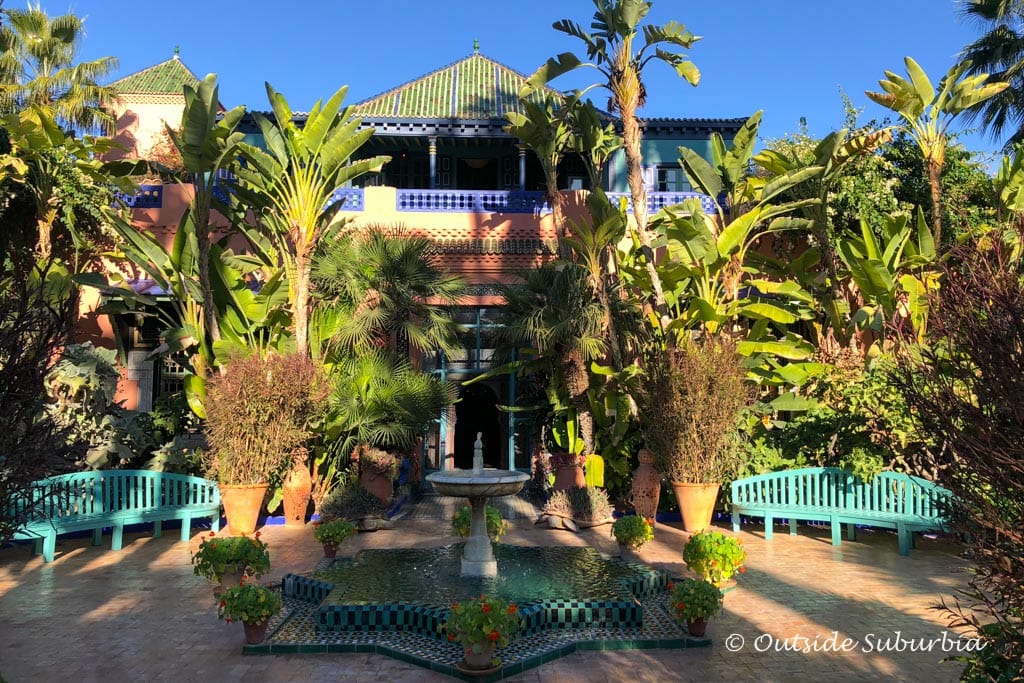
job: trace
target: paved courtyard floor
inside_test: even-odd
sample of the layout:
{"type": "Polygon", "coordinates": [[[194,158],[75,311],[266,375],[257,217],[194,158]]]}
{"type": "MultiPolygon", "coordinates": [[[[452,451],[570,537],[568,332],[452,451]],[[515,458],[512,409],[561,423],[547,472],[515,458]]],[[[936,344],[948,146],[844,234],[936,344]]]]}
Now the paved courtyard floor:
{"type": "MultiPolygon", "coordinates": [[[[827,528],[801,528],[799,537],[789,537],[785,527],[777,527],[773,541],[765,542],[760,524],[751,524],[739,534],[748,554],[747,571],[725,598],[725,611],[708,624],[712,647],[692,649],[578,652],[505,680],[522,682],[581,683],[652,681],[955,681],[962,666],[942,661],[959,640],[945,629],[946,614],[935,608],[941,598],[951,599],[968,578],[958,544],[946,539],[923,539],[909,557],[898,556],[896,535],[886,532],[858,532],[858,540],[832,548],[827,528]]],[[[199,545],[197,529],[190,543],[180,543],[174,530],[155,540],[144,533],[126,534],[122,552],[91,546],[88,538],[58,539],[56,560],[46,565],[24,545],[0,549],[0,675],[8,683],[59,681],[211,681],[283,682],[328,681],[432,681],[455,680],[376,654],[301,655],[242,655],[242,626],[218,621],[210,582],[193,574],[189,554],[199,545]]],[[[435,500],[407,510],[394,529],[357,535],[341,551],[352,554],[365,548],[428,547],[455,542],[435,500]]],[[[263,581],[312,569],[322,554],[309,526],[297,528],[269,525],[260,530],[270,546],[272,571],[263,581]]],[[[606,525],[577,533],[544,529],[521,517],[501,542],[523,545],[590,545],[610,555],[618,551],[606,525]]],[[[686,536],[678,523],[657,524],[655,540],[640,551],[642,559],[673,574],[685,575],[680,553],[686,536]]]]}

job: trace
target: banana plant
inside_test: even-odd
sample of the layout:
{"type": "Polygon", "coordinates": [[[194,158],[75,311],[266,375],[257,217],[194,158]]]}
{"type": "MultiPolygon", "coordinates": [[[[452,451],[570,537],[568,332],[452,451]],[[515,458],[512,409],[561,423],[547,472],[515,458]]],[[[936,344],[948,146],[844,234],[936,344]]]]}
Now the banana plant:
{"type": "MultiPolygon", "coordinates": [[[[812,288],[817,303],[823,311],[823,325],[818,329],[819,345],[826,339],[844,347],[850,342],[846,334],[851,306],[839,272],[842,264],[833,245],[835,231],[832,227],[828,209],[830,199],[840,180],[848,171],[850,164],[860,157],[872,153],[892,138],[891,128],[878,130],[864,130],[851,134],[848,129],[832,132],[815,145],[810,162],[801,159],[795,150],[787,154],[777,150],[764,150],[753,156],[754,162],[774,177],[780,177],[810,166],[821,167],[821,171],[791,188],[788,193],[793,198],[816,198],[818,202],[805,206],[801,211],[802,215],[811,221],[815,247],[795,259],[791,259],[779,271],[792,273],[800,283],[812,288]],[[819,275],[816,265],[824,269],[825,279],[823,283],[816,282],[819,275]]],[[[766,263],[773,260],[766,257],[766,263]]]]}
{"type": "Polygon", "coordinates": [[[293,112],[285,98],[267,82],[266,91],[274,116],[273,120],[257,113],[253,117],[263,136],[266,150],[247,143],[239,145],[247,164],[235,171],[247,196],[257,202],[257,221],[268,229],[286,269],[296,346],[303,353],[309,354],[308,333],[310,310],[310,281],[313,252],[319,242],[337,233],[345,222],[339,214],[340,203],[329,201],[335,190],[361,175],[380,170],[391,157],[381,156],[353,160],[353,156],[373,134],[373,128],[360,129],[361,119],[354,117],[354,106],[343,107],[347,86],[341,88],[325,102],[316,101],[301,128],[293,119],[293,112]]]}
{"type": "Polygon", "coordinates": [[[857,328],[870,330],[883,342],[886,323],[906,321],[918,342],[923,342],[926,335],[930,295],[939,288],[940,274],[937,265],[937,249],[922,212],[919,208],[915,225],[911,226],[909,217],[902,215],[888,216],[882,227],[883,241],[877,240],[869,225],[861,220],[861,237],[845,237],[840,240],[838,250],[865,302],[853,316],[851,323],[857,328]]]}
{"type": "Polygon", "coordinates": [[[908,79],[887,70],[879,84],[884,92],[864,92],[871,100],[896,113],[905,120],[909,134],[919,147],[925,160],[926,170],[932,198],[932,240],[941,250],[942,238],[941,205],[941,175],[945,160],[949,126],[958,115],[1010,87],[1008,82],[988,82],[988,74],[965,75],[971,66],[969,62],[963,62],[952,67],[940,82],[937,93],[925,72],[915,60],[908,56],[904,58],[908,79]]]}

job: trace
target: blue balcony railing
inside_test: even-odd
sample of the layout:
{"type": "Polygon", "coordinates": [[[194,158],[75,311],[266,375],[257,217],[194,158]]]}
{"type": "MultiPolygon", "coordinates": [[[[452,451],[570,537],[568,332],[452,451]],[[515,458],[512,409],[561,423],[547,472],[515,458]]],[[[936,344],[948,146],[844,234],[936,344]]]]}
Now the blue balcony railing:
{"type": "MultiPolygon", "coordinates": [[[[679,204],[688,199],[699,199],[705,213],[714,215],[716,211],[714,201],[710,196],[695,192],[654,192],[648,191],[648,210],[650,214],[656,213],[666,206],[671,206],[679,204]]],[[[613,205],[617,205],[620,199],[624,197],[627,201],[627,211],[631,213],[633,209],[630,193],[612,192],[606,194],[613,205]]]]}
{"type": "Polygon", "coordinates": [[[328,200],[328,207],[338,201],[344,202],[339,207],[341,211],[364,211],[364,192],[362,188],[342,188],[335,191],[328,200]]]}
{"type": "Polygon", "coordinates": [[[399,189],[397,193],[396,207],[397,211],[417,212],[503,213],[543,214],[551,211],[545,199],[544,191],[503,191],[399,189]]]}
{"type": "Polygon", "coordinates": [[[162,208],[163,190],[163,185],[140,185],[138,191],[133,194],[123,193],[116,193],[116,198],[122,202],[126,207],[137,209],[162,208]]]}

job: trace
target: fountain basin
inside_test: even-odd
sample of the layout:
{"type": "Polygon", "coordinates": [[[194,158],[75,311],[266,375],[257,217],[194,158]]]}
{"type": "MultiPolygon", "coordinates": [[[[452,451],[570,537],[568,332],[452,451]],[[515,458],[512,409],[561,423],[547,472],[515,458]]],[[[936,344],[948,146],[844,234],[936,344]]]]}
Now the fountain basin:
{"type": "Polygon", "coordinates": [[[430,482],[437,493],[447,496],[471,498],[490,498],[517,494],[529,479],[528,473],[490,468],[484,468],[480,471],[468,470],[461,470],[437,472],[427,475],[426,479],[430,482]]]}

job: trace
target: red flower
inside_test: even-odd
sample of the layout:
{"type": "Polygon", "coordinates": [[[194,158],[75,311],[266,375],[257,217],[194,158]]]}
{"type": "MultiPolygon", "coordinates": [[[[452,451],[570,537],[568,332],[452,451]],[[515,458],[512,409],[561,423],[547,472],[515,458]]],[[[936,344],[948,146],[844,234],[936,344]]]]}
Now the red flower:
{"type": "Polygon", "coordinates": [[[451,642],[456,640],[456,635],[453,633],[449,633],[447,636],[447,640],[451,642]]]}
{"type": "Polygon", "coordinates": [[[508,607],[508,614],[512,615],[516,614],[517,610],[517,606],[513,604],[508,607]]]}
{"type": "Polygon", "coordinates": [[[669,581],[667,587],[667,588],[669,591],[673,590],[674,586],[674,583],[671,581],[669,581]]]}
{"type": "Polygon", "coordinates": [[[260,531],[256,531],[255,534],[255,538],[260,538],[261,534],[261,532],[260,531]]]}
{"type": "Polygon", "coordinates": [[[458,609],[459,605],[458,603],[453,603],[452,605],[452,609],[453,611],[458,609]]]}
{"type": "Polygon", "coordinates": [[[216,548],[216,544],[212,542],[209,544],[209,548],[212,550],[214,550],[216,548]]]}
{"type": "Polygon", "coordinates": [[[216,534],[212,529],[209,535],[210,537],[214,537],[216,534]]]}
{"type": "Polygon", "coordinates": [[[225,600],[221,600],[219,604],[220,604],[220,607],[226,607],[226,602],[225,600]]]}
{"type": "Polygon", "coordinates": [[[746,573],[746,568],[745,566],[741,566],[739,569],[740,573],[746,573]]]}
{"type": "Polygon", "coordinates": [[[489,613],[491,610],[490,604],[485,603],[483,604],[482,605],[482,611],[485,613],[489,613]]]}
{"type": "Polygon", "coordinates": [[[676,608],[681,611],[685,609],[686,607],[685,603],[680,602],[676,604],[676,608]]]}
{"type": "Polygon", "coordinates": [[[500,637],[500,633],[496,630],[492,630],[489,635],[489,639],[493,642],[498,640],[500,637]]]}

